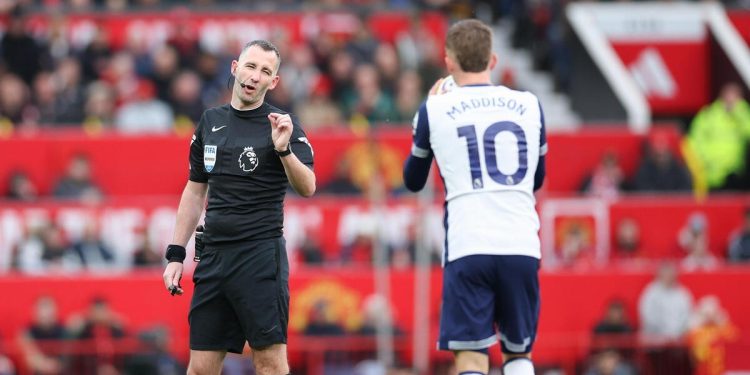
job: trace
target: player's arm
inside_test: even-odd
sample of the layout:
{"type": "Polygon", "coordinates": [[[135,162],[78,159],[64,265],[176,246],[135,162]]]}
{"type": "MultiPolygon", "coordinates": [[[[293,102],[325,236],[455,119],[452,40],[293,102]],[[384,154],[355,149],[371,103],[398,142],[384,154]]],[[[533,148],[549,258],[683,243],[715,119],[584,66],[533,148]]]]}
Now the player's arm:
{"type": "Polygon", "coordinates": [[[177,213],[175,229],[173,237],[172,244],[178,245],[184,247],[186,246],[196,227],[204,209],[208,187],[207,183],[188,181],[183,191],[177,213]]]}
{"type": "Polygon", "coordinates": [[[167,249],[166,257],[169,262],[163,274],[163,281],[166,289],[173,294],[181,295],[183,291],[179,284],[183,271],[183,262],[186,256],[186,246],[200,218],[204,208],[208,186],[208,177],[205,171],[203,159],[203,150],[202,130],[205,126],[206,120],[204,113],[190,143],[189,168],[189,179],[183,191],[178,208],[174,233],[172,242],[167,249]]]}
{"type": "Polygon", "coordinates": [[[288,180],[293,189],[301,196],[306,197],[310,197],[316,192],[316,177],[312,168],[312,149],[304,134],[299,127],[295,127],[289,114],[270,113],[268,117],[272,127],[272,138],[276,152],[279,157],[284,168],[288,180]],[[291,136],[294,132],[295,136],[291,136]]]}
{"type": "Polygon", "coordinates": [[[413,142],[411,152],[405,163],[403,173],[403,178],[405,186],[411,191],[416,192],[422,189],[425,185],[429,175],[429,171],[432,163],[433,155],[431,150],[428,118],[426,107],[426,103],[423,103],[414,118],[413,123],[413,142]]]}
{"type": "Polygon", "coordinates": [[[540,130],[540,147],[539,158],[537,167],[534,178],[534,191],[539,190],[543,185],[546,174],[546,155],[548,148],[546,137],[546,131],[545,120],[542,108],[539,102],[540,120],[541,125],[540,130]]]}

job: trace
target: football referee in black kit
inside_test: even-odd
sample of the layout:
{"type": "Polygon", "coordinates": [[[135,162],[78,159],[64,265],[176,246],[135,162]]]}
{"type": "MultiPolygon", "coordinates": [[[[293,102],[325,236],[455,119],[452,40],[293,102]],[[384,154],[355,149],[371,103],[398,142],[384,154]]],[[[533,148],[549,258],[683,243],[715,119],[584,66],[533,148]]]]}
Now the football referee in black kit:
{"type": "Polygon", "coordinates": [[[289,310],[288,263],[282,231],[283,221],[283,201],[289,183],[300,196],[309,197],[315,193],[316,185],[313,170],[313,151],[301,127],[286,113],[264,102],[266,92],[275,88],[279,81],[280,54],[277,48],[268,41],[256,40],[247,44],[230,68],[234,79],[230,104],[205,110],[190,145],[190,175],[179,204],[173,242],[167,249],[168,264],[163,275],[164,286],[173,294],[182,295],[180,284],[186,252],[185,247],[197,225],[208,195],[203,238],[204,249],[193,276],[195,287],[189,315],[190,333],[190,358],[188,375],[217,375],[221,373],[223,360],[227,352],[241,353],[247,340],[252,350],[256,373],[260,375],[283,375],[289,373],[286,347],[289,310]]]}

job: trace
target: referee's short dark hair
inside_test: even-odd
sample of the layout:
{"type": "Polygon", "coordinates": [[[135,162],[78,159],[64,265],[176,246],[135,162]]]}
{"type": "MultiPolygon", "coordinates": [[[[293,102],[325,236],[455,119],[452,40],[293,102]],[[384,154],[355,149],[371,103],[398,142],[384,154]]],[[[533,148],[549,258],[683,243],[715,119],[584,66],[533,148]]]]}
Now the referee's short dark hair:
{"type": "Polygon", "coordinates": [[[240,54],[241,57],[249,48],[253,46],[257,46],[267,52],[273,51],[277,58],[277,70],[281,63],[280,53],[277,47],[271,42],[266,40],[258,39],[247,43],[243,48],[240,54]]]}

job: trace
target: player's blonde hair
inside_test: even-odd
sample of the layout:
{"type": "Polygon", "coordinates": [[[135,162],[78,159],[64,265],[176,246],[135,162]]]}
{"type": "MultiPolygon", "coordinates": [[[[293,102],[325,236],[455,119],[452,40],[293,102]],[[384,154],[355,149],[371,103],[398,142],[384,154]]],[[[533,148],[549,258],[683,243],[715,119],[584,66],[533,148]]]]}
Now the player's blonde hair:
{"type": "Polygon", "coordinates": [[[473,19],[459,21],[451,26],[447,32],[446,41],[446,50],[455,58],[461,69],[465,72],[480,72],[485,70],[488,66],[492,51],[492,30],[486,25],[480,21],[473,19]]]}

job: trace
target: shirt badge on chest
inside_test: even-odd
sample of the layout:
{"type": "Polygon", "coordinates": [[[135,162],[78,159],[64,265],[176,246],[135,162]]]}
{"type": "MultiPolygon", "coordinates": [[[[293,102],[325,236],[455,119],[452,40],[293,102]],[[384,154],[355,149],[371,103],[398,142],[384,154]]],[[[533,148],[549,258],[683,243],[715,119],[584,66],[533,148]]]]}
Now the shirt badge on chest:
{"type": "Polygon", "coordinates": [[[211,172],[215,166],[217,155],[217,145],[205,145],[204,150],[203,159],[206,172],[211,172]]]}
{"type": "Polygon", "coordinates": [[[254,147],[245,147],[238,160],[239,166],[243,171],[247,172],[251,172],[255,170],[259,164],[259,159],[253,148],[254,147]]]}

